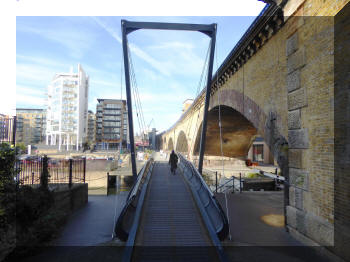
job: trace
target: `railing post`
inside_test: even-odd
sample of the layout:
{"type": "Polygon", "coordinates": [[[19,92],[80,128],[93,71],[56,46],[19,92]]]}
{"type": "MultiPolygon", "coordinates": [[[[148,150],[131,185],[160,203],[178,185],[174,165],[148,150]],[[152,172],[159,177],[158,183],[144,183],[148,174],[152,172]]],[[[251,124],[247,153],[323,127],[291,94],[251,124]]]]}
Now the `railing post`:
{"type": "Polygon", "coordinates": [[[109,180],[110,182],[109,177],[109,172],[107,172],[107,195],[108,197],[109,189],[109,180]]]}
{"type": "Polygon", "coordinates": [[[86,158],[83,158],[83,182],[85,185],[86,173],[86,158]]]}
{"type": "Polygon", "coordinates": [[[72,186],[72,173],[73,159],[69,159],[69,188],[73,187],[72,186]]]}
{"type": "Polygon", "coordinates": [[[16,122],[17,118],[15,115],[13,118],[13,124],[12,129],[13,127],[12,133],[13,131],[12,137],[13,135],[12,140],[13,146],[17,145],[16,144],[16,122]]]}
{"type": "Polygon", "coordinates": [[[235,190],[234,185],[234,176],[232,176],[232,186],[233,190],[232,193],[234,193],[234,188],[235,190]]]}
{"type": "Polygon", "coordinates": [[[32,186],[34,183],[34,172],[32,172],[32,186]]]}
{"type": "Polygon", "coordinates": [[[240,193],[242,193],[242,184],[241,173],[239,174],[240,176],[240,181],[239,179],[240,187],[240,193]]]}
{"type": "Polygon", "coordinates": [[[216,190],[215,190],[217,194],[218,185],[218,182],[217,171],[215,172],[216,184],[216,190]]]}
{"type": "Polygon", "coordinates": [[[40,186],[45,189],[49,188],[48,187],[48,180],[49,176],[48,169],[48,157],[45,155],[43,159],[43,168],[42,172],[40,176],[40,186]]]}

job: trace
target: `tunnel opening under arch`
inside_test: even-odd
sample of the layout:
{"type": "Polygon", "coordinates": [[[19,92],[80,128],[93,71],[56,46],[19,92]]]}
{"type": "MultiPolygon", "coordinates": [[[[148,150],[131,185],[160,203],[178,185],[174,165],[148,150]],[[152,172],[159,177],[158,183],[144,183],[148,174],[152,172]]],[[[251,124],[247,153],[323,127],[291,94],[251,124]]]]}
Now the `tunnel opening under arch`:
{"type": "Polygon", "coordinates": [[[173,140],[171,137],[168,142],[168,145],[167,149],[170,150],[174,150],[174,145],[173,140]]]}
{"type": "MultiPolygon", "coordinates": [[[[222,155],[226,157],[233,158],[245,159],[252,144],[258,133],[258,131],[248,119],[239,112],[232,108],[231,107],[222,105],[220,108],[221,120],[222,154],[221,150],[219,120],[219,106],[215,107],[209,111],[208,116],[207,135],[205,149],[205,155],[216,156],[220,156],[222,155]]],[[[199,147],[202,125],[202,123],[197,131],[195,143],[193,151],[193,155],[199,155],[199,147]]]]}
{"type": "Polygon", "coordinates": [[[180,131],[180,134],[179,132],[176,144],[176,150],[177,152],[186,153],[187,155],[188,149],[188,143],[187,138],[184,132],[185,131],[180,131]]]}

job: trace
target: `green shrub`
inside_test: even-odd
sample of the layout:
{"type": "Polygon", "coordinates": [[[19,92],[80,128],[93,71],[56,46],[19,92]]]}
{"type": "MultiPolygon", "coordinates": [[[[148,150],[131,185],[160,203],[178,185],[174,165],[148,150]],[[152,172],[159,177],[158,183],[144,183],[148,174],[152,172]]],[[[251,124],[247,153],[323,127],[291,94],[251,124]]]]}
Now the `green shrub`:
{"type": "Polygon", "coordinates": [[[0,146],[0,229],[7,229],[9,224],[15,222],[16,204],[16,183],[14,179],[19,170],[15,167],[16,155],[17,149],[12,147],[6,143],[2,143],[0,146]]]}
{"type": "Polygon", "coordinates": [[[204,181],[205,181],[207,185],[213,185],[216,183],[212,181],[211,176],[207,173],[203,171],[202,173],[202,177],[204,181]]]}
{"type": "Polygon", "coordinates": [[[54,200],[53,193],[47,189],[47,179],[49,175],[47,171],[42,173],[41,185],[38,189],[30,186],[19,186],[15,179],[19,171],[16,167],[17,155],[20,150],[2,142],[0,145],[0,231],[1,235],[0,239],[2,243],[7,242],[5,238],[7,237],[5,233],[16,225],[16,247],[11,256],[22,256],[31,251],[31,247],[42,245],[46,243],[56,236],[59,231],[60,226],[65,222],[66,214],[54,209],[54,200]]]}
{"type": "Polygon", "coordinates": [[[53,204],[54,199],[53,198],[53,193],[49,191],[42,188],[35,189],[30,186],[21,186],[18,190],[17,194],[16,205],[17,211],[16,218],[18,225],[22,228],[27,228],[35,221],[45,214],[47,211],[53,204]]]}
{"type": "Polygon", "coordinates": [[[36,240],[40,243],[46,242],[51,240],[52,238],[56,237],[59,231],[57,230],[65,223],[66,217],[66,213],[52,209],[50,209],[47,213],[37,219],[33,225],[34,231],[36,235],[36,240]]]}
{"type": "Polygon", "coordinates": [[[23,153],[27,152],[27,148],[25,144],[22,142],[18,142],[20,143],[16,143],[16,147],[21,150],[21,153],[23,153]]]}
{"type": "Polygon", "coordinates": [[[261,174],[257,173],[247,173],[249,174],[245,177],[248,178],[257,178],[261,177],[261,174]]]}

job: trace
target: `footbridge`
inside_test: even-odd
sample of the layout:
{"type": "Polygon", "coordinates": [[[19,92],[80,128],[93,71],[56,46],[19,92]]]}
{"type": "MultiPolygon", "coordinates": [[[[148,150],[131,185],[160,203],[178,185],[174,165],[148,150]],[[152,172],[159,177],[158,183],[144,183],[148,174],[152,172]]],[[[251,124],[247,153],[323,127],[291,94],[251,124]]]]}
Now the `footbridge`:
{"type": "Polygon", "coordinates": [[[116,222],[115,231],[115,236],[126,242],[123,258],[123,261],[228,261],[220,241],[226,238],[228,234],[228,224],[226,216],[210,190],[198,172],[190,162],[180,155],[179,167],[175,174],[171,174],[168,162],[149,160],[138,175],[137,180],[129,194],[125,206],[116,222]]]}

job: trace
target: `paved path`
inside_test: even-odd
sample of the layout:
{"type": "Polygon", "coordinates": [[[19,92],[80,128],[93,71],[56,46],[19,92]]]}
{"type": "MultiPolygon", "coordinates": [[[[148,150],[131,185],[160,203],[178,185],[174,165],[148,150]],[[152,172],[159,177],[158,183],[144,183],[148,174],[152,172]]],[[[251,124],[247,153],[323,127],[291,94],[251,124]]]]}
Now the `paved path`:
{"type": "Polygon", "coordinates": [[[20,261],[29,262],[37,262],[42,261],[49,262],[75,262],[82,261],[86,262],[107,261],[121,261],[123,249],[123,247],[116,246],[113,242],[107,243],[111,238],[115,221],[115,206],[117,206],[117,212],[116,216],[118,217],[120,212],[124,205],[126,197],[128,192],[122,192],[122,194],[105,196],[89,196],[87,205],[78,210],[71,215],[60,236],[52,242],[52,246],[43,248],[41,246],[36,255],[27,257],[20,261]]]}
{"type": "MultiPolygon", "coordinates": [[[[277,261],[289,262],[330,261],[325,257],[316,252],[314,248],[305,246],[294,238],[286,231],[284,227],[272,226],[263,221],[262,217],[268,215],[283,215],[283,191],[266,191],[264,192],[244,192],[241,194],[227,194],[230,229],[232,237],[232,241],[226,241],[224,244],[226,252],[232,261],[260,261],[264,261],[268,262],[277,261]]],[[[216,196],[226,214],[226,208],[224,194],[221,193],[216,196]]]]}
{"type": "Polygon", "coordinates": [[[122,192],[118,195],[100,196],[93,196],[89,195],[89,199],[87,205],[76,212],[71,216],[61,235],[53,244],[59,246],[91,246],[106,242],[111,240],[111,238],[115,222],[115,206],[117,211],[116,217],[118,217],[120,212],[124,205],[128,192],[122,192]]]}

